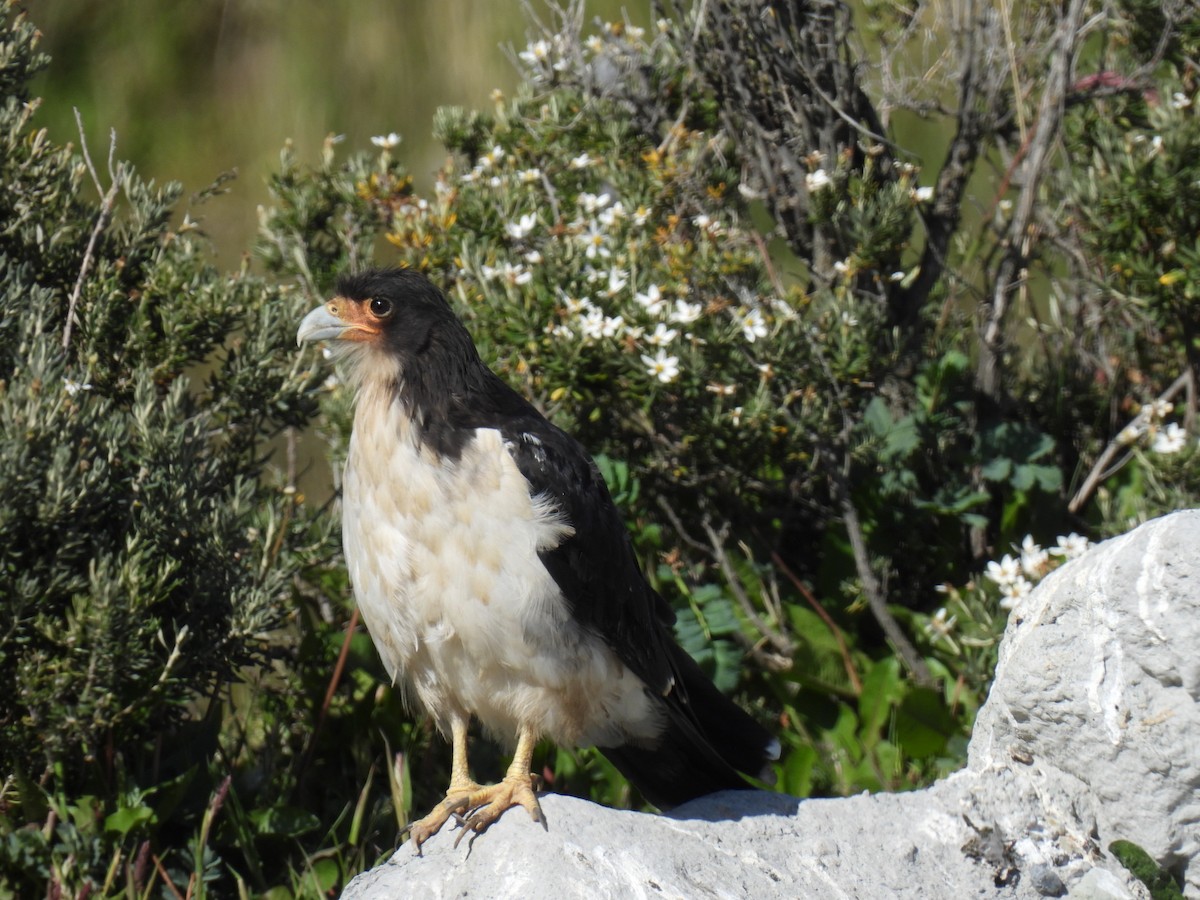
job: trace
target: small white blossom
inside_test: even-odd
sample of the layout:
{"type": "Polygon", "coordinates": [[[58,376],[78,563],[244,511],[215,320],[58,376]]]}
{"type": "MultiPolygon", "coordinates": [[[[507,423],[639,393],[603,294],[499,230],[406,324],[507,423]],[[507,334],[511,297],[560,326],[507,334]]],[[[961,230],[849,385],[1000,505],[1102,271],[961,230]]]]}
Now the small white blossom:
{"type": "Polygon", "coordinates": [[[805,184],[808,191],[812,193],[825,188],[832,184],[832,180],[823,168],[819,168],[814,171],[806,174],[805,179],[805,184]]]}
{"type": "Polygon", "coordinates": [[[537,168],[529,168],[518,171],[517,175],[519,182],[527,184],[534,183],[540,180],[542,176],[541,170],[537,168]]]}
{"type": "Polygon", "coordinates": [[[520,240],[527,236],[533,229],[536,224],[537,218],[535,213],[529,213],[521,216],[516,222],[510,222],[506,224],[505,229],[507,234],[515,240],[520,240]]]}
{"type": "Polygon", "coordinates": [[[1130,445],[1136,442],[1146,432],[1147,428],[1144,422],[1138,421],[1127,425],[1120,431],[1116,437],[1117,443],[1123,445],[1130,445]]]}
{"type": "Polygon", "coordinates": [[[622,202],[618,201],[609,207],[600,211],[597,216],[597,219],[603,227],[610,229],[614,227],[619,221],[625,217],[625,209],[622,202]]]}
{"type": "Polygon", "coordinates": [[[579,205],[586,213],[591,214],[608,206],[611,199],[608,193],[597,195],[588,192],[584,192],[579,195],[578,200],[579,205]]]}
{"type": "Polygon", "coordinates": [[[742,406],[736,406],[730,412],[730,418],[732,423],[735,427],[740,426],[744,411],[742,406]]]}
{"type": "Polygon", "coordinates": [[[1020,562],[1022,571],[1028,578],[1035,580],[1040,579],[1045,574],[1049,561],[1049,552],[1034,541],[1031,535],[1026,535],[1022,541],[1020,562]]]}
{"type": "Polygon", "coordinates": [[[628,282],[628,277],[626,273],[614,267],[609,271],[607,287],[605,291],[606,295],[610,297],[614,296],[624,289],[628,282]]]}
{"type": "Polygon", "coordinates": [[[591,261],[598,258],[607,259],[612,255],[608,245],[608,236],[599,226],[596,222],[589,222],[585,231],[578,236],[578,240],[584,245],[586,257],[591,261]]]}
{"type": "Polygon", "coordinates": [[[571,340],[574,338],[574,332],[568,325],[559,323],[553,326],[549,329],[549,333],[554,337],[562,339],[571,340]]]}
{"type": "Polygon", "coordinates": [[[566,294],[560,290],[560,294],[562,298],[565,308],[568,314],[575,315],[581,314],[593,308],[595,306],[588,297],[575,298],[566,294]]]}
{"type": "Polygon", "coordinates": [[[1191,98],[1181,92],[1173,92],[1171,104],[1175,109],[1184,109],[1191,106],[1192,102],[1191,98]]]}
{"type": "Polygon", "coordinates": [[[678,332],[674,329],[669,328],[664,323],[660,322],[656,326],[655,331],[646,338],[647,343],[660,347],[665,347],[677,337],[678,332]]]}
{"type": "Polygon", "coordinates": [[[624,329],[624,320],[622,316],[618,315],[616,316],[606,316],[604,320],[602,331],[603,337],[618,337],[624,329]]]}
{"type": "Polygon", "coordinates": [[[86,382],[80,382],[69,379],[64,379],[64,388],[67,393],[73,396],[82,391],[89,391],[93,389],[93,384],[86,382]]]}
{"type": "Polygon", "coordinates": [[[841,322],[844,327],[851,328],[858,327],[859,321],[849,310],[843,310],[840,315],[841,322]]]}
{"type": "Polygon", "coordinates": [[[985,573],[986,577],[1002,587],[1013,584],[1021,575],[1021,569],[1019,561],[1006,553],[1000,561],[988,561],[985,573]]]}
{"type": "Polygon", "coordinates": [[[594,54],[599,54],[603,52],[605,45],[604,39],[597,35],[591,35],[586,39],[585,44],[590,51],[594,54]]]}
{"type": "Polygon", "coordinates": [[[742,313],[739,322],[744,339],[751,344],[761,338],[765,338],[768,334],[768,329],[766,321],[761,311],[755,307],[742,313]]]}
{"type": "Polygon", "coordinates": [[[651,209],[643,205],[639,205],[633,214],[633,220],[637,226],[645,225],[651,214],[651,209]]]}
{"type": "Polygon", "coordinates": [[[531,250],[524,255],[523,258],[529,265],[540,265],[543,261],[543,256],[538,250],[531,250]]]}
{"type": "Polygon", "coordinates": [[[675,301],[674,309],[669,316],[669,320],[675,324],[689,324],[694,322],[700,317],[703,308],[700,303],[690,303],[681,299],[675,301]]]}
{"type": "Polygon", "coordinates": [[[1177,423],[1171,422],[1164,429],[1156,433],[1151,449],[1156,453],[1165,454],[1174,454],[1183,449],[1186,443],[1186,431],[1177,423]]]}
{"type": "Polygon", "coordinates": [[[503,159],[506,154],[502,147],[497,145],[478,159],[477,166],[484,170],[489,169],[499,163],[503,159]]]}
{"type": "Polygon", "coordinates": [[[569,168],[578,170],[588,168],[595,161],[585,152],[570,160],[568,164],[569,168]]]}
{"type": "Polygon", "coordinates": [[[1161,399],[1155,399],[1145,406],[1145,410],[1151,420],[1163,420],[1173,411],[1174,405],[1169,401],[1161,399]]]}
{"type": "Polygon", "coordinates": [[[918,203],[930,201],[933,197],[934,193],[933,187],[929,186],[923,186],[915,189],[912,193],[913,199],[918,203]]]}
{"type": "Polygon", "coordinates": [[[1073,559],[1080,556],[1089,549],[1090,544],[1086,538],[1073,532],[1069,535],[1057,537],[1057,545],[1049,550],[1051,554],[1064,557],[1064,559],[1073,559]]]}
{"type": "Polygon", "coordinates": [[[833,263],[833,268],[836,273],[840,275],[845,275],[851,270],[847,260],[840,260],[833,263]]]}
{"type": "Polygon", "coordinates": [[[1003,610],[1011,610],[1025,597],[1032,591],[1032,584],[1022,576],[1018,575],[1012,582],[1001,585],[1001,599],[999,605],[1003,610]]]}
{"type": "Polygon", "coordinates": [[[371,143],[376,146],[386,150],[392,149],[400,144],[402,140],[402,136],[395,132],[392,132],[386,135],[374,136],[370,138],[371,143]]]}
{"type": "Polygon", "coordinates": [[[605,325],[605,317],[602,310],[593,307],[578,319],[581,334],[585,339],[598,340],[603,336],[605,325]]]}
{"type": "Polygon", "coordinates": [[[938,608],[924,627],[925,633],[935,640],[947,639],[955,627],[957,619],[955,615],[948,616],[945,607],[938,608]]]}
{"type": "Polygon", "coordinates": [[[538,65],[548,60],[551,52],[551,45],[545,40],[539,40],[528,45],[525,51],[519,52],[519,58],[523,61],[530,65],[538,65]]]}
{"type": "Polygon", "coordinates": [[[722,234],[723,230],[719,222],[707,215],[703,214],[699,214],[692,218],[693,226],[711,236],[716,236],[722,234]]]}
{"type": "Polygon", "coordinates": [[[657,285],[650,285],[645,292],[637,292],[634,296],[635,301],[644,308],[649,316],[660,317],[666,312],[667,304],[666,299],[662,297],[660,289],[657,285]]]}
{"type": "Polygon", "coordinates": [[[710,383],[706,385],[706,390],[719,396],[732,396],[736,391],[737,387],[733,384],[728,384],[710,383]]]}
{"type": "Polygon", "coordinates": [[[635,42],[640,40],[643,38],[645,31],[643,27],[631,25],[626,25],[625,32],[626,35],[629,40],[635,42]]]}
{"type": "Polygon", "coordinates": [[[660,348],[654,358],[646,355],[641,356],[642,361],[646,365],[648,374],[652,375],[664,384],[674,381],[679,375],[678,357],[667,355],[665,350],[660,348]]]}

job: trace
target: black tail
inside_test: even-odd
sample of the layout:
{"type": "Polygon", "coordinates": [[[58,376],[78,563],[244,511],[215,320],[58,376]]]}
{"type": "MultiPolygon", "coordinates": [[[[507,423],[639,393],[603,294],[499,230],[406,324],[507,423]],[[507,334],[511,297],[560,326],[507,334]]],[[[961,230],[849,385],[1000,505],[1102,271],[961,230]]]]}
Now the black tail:
{"type": "Polygon", "coordinates": [[[667,724],[657,743],[651,746],[626,745],[616,748],[599,748],[617,769],[655,806],[666,809],[721,790],[752,788],[738,772],[761,777],[767,764],[779,756],[779,744],[767,731],[717,689],[685,651],[675,645],[671,648],[677,684],[662,701],[666,708],[667,724]]]}

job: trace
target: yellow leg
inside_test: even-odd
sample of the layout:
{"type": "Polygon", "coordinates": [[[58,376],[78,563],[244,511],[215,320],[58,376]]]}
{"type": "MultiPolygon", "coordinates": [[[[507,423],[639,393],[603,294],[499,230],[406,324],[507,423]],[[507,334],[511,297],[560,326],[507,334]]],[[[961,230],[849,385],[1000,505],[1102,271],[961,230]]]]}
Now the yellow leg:
{"type": "Polygon", "coordinates": [[[541,786],[541,779],[530,772],[531,759],[538,739],[533,731],[522,727],[518,737],[518,742],[513,759],[503,779],[497,784],[482,788],[471,794],[467,808],[473,810],[463,823],[463,830],[455,841],[455,847],[467,833],[477,834],[482,833],[506,811],[516,805],[526,809],[534,822],[543,822],[543,817],[535,791],[541,786]]]}
{"type": "Polygon", "coordinates": [[[541,785],[541,779],[530,772],[531,759],[537,742],[536,734],[528,729],[521,729],[513,759],[503,779],[498,784],[482,787],[472,780],[469,773],[467,747],[468,719],[457,716],[451,719],[452,759],[451,779],[445,798],[426,816],[410,826],[410,834],[419,856],[423,843],[439,831],[449,818],[467,816],[462,820],[463,830],[455,842],[456,847],[466,833],[477,834],[483,832],[508,809],[520,805],[529,812],[534,822],[542,822],[543,818],[535,792],[541,785]]]}
{"type": "Polygon", "coordinates": [[[449,818],[470,809],[470,799],[481,787],[471,779],[468,765],[467,742],[468,718],[454,716],[451,721],[452,757],[451,780],[444,799],[426,816],[411,825],[409,831],[419,856],[423,843],[439,831],[449,818]]]}

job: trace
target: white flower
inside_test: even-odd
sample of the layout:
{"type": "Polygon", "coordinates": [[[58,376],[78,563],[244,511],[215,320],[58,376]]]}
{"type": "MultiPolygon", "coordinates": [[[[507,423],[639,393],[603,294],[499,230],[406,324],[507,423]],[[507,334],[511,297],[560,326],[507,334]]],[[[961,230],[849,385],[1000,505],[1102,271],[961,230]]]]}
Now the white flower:
{"type": "Polygon", "coordinates": [[[588,192],[584,192],[579,195],[578,200],[579,205],[586,212],[590,214],[595,212],[608,206],[611,199],[608,193],[597,195],[588,192]]]}
{"type": "Polygon", "coordinates": [[[506,261],[501,267],[493,268],[485,265],[480,269],[485,280],[491,280],[498,277],[510,285],[523,285],[529,283],[532,279],[532,274],[523,266],[506,261]]]}
{"type": "Polygon", "coordinates": [[[693,225],[698,229],[705,232],[711,236],[715,236],[722,233],[722,229],[720,223],[705,214],[699,214],[692,218],[693,225]]]}
{"type": "Polygon", "coordinates": [[[1032,591],[1032,584],[1022,576],[1018,575],[1012,582],[1001,585],[1001,594],[1000,607],[1005,610],[1011,610],[1025,597],[1032,591]]]}
{"type": "Polygon", "coordinates": [[[1156,434],[1151,448],[1154,452],[1162,454],[1172,454],[1178,452],[1184,448],[1186,441],[1186,432],[1178,423],[1172,422],[1156,434]]]}
{"type": "Polygon", "coordinates": [[[569,165],[568,163],[569,168],[578,170],[588,168],[593,162],[592,158],[585,152],[570,160],[569,165]]]}
{"type": "Polygon", "coordinates": [[[658,286],[652,284],[643,292],[637,292],[634,296],[635,301],[644,308],[649,315],[656,317],[662,316],[666,310],[667,302],[662,296],[658,286]]]}
{"type": "Polygon", "coordinates": [[[531,265],[540,265],[543,261],[543,256],[538,250],[531,250],[524,255],[523,259],[531,265]]]}
{"type": "Polygon", "coordinates": [[[1000,561],[988,561],[985,576],[1002,587],[1013,584],[1017,579],[1021,578],[1021,569],[1019,561],[1007,553],[1000,561]]]}
{"type": "Polygon", "coordinates": [[[730,412],[730,417],[732,424],[736,427],[741,424],[743,413],[743,406],[736,406],[730,412]]]}
{"type": "Polygon", "coordinates": [[[603,39],[598,35],[591,35],[586,39],[585,44],[590,51],[594,54],[599,54],[603,52],[605,44],[603,39]]]}
{"type": "Polygon", "coordinates": [[[611,228],[620,220],[625,217],[625,210],[623,204],[618,201],[606,209],[600,211],[597,218],[601,225],[607,228],[611,228]]]}
{"type": "Polygon", "coordinates": [[[1182,92],[1173,92],[1171,104],[1176,109],[1183,109],[1192,105],[1192,99],[1182,92]]]}
{"type": "Polygon", "coordinates": [[[1144,422],[1139,421],[1128,424],[1120,431],[1116,437],[1117,443],[1123,445],[1129,445],[1134,443],[1146,432],[1147,428],[1144,422]]]}
{"type": "Polygon", "coordinates": [[[549,333],[554,337],[569,340],[574,339],[574,333],[570,327],[565,324],[560,323],[549,328],[549,333]]]}
{"type": "Polygon", "coordinates": [[[808,191],[812,193],[832,185],[832,180],[823,168],[819,168],[814,171],[806,174],[805,179],[805,184],[808,191]]]}
{"type": "Polygon", "coordinates": [[[607,245],[608,237],[596,222],[589,222],[585,231],[578,236],[578,240],[585,245],[585,254],[588,259],[607,258],[612,254],[607,245]]]}
{"type": "Polygon", "coordinates": [[[768,333],[768,327],[760,309],[752,308],[742,313],[739,322],[744,338],[747,342],[754,343],[757,339],[766,337],[768,333]]]}
{"type": "Polygon", "coordinates": [[[1049,550],[1051,554],[1064,557],[1064,559],[1073,559],[1080,556],[1089,549],[1090,544],[1086,538],[1073,532],[1069,535],[1057,537],[1057,545],[1049,550]]]}
{"type": "Polygon", "coordinates": [[[1023,573],[1030,579],[1040,579],[1045,573],[1049,560],[1049,552],[1033,541],[1032,535],[1027,534],[1022,541],[1020,562],[1023,573]]]}
{"type": "Polygon", "coordinates": [[[64,379],[64,390],[70,395],[74,396],[80,391],[92,391],[93,385],[87,382],[80,382],[69,379],[64,379]]]}
{"type": "Polygon", "coordinates": [[[605,318],[602,310],[592,307],[578,320],[582,336],[586,339],[597,340],[602,337],[604,332],[605,318]]]}
{"type": "Polygon", "coordinates": [[[628,39],[635,42],[641,40],[644,35],[645,31],[642,27],[627,24],[625,28],[625,34],[628,39]]]}
{"type": "Polygon", "coordinates": [[[577,299],[566,294],[559,289],[566,310],[569,314],[574,315],[581,314],[593,308],[594,305],[589,298],[583,297],[577,299]]]}
{"type": "Polygon", "coordinates": [[[1173,403],[1166,400],[1156,399],[1146,405],[1145,410],[1151,420],[1161,420],[1166,418],[1174,409],[1173,403]]]}
{"type": "Polygon", "coordinates": [[[528,184],[536,182],[541,179],[542,173],[540,169],[536,168],[531,168],[522,170],[517,173],[518,180],[522,183],[528,184]]]}
{"type": "Polygon", "coordinates": [[[840,315],[842,325],[848,328],[853,328],[858,326],[859,322],[857,318],[848,310],[843,310],[840,315]]]}
{"type": "Polygon", "coordinates": [[[539,40],[528,45],[525,51],[519,52],[519,58],[523,61],[530,65],[538,65],[548,60],[551,52],[551,45],[545,40],[539,40]]]}
{"type": "Polygon", "coordinates": [[[674,311],[670,314],[669,319],[672,323],[679,324],[689,324],[696,321],[700,316],[702,312],[702,304],[698,303],[690,303],[681,299],[675,300],[674,311]]]}
{"type": "Polygon", "coordinates": [[[664,323],[658,322],[653,333],[645,339],[649,344],[660,347],[665,347],[676,338],[678,332],[674,329],[669,328],[664,323]]]}
{"type": "Polygon", "coordinates": [[[506,154],[502,147],[495,145],[491,150],[479,158],[476,165],[482,170],[488,169],[497,164],[503,159],[506,154]]]}
{"type": "Polygon", "coordinates": [[[921,186],[912,191],[912,196],[915,201],[919,203],[923,202],[927,202],[933,198],[934,190],[932,186],[921,186]]]}
{"type": "Polygon", "coordinates": [[[633,221],[639,226],[644,225],[651,215],[651,209],[643,205],[639,205],[633,214],[633,221]]]}
{"type": "Polygon", "coordinates": [[[737,386],[733,384],[728,384],[710,383],[706,385],[706,390],[719,396],[731,396],[736,392],[737,386]]]}
{"type": "Polygon", "coordinates": [[[510,222],[506,224],[505,229],[508,235],[515,240],[519,240],[527,236],[533,229],[536,223],[537,218],[535,213],[529,213],[521,216],[516,222],[510,222]]]}
{"type": "Polygon", "coordinates": [[[956,623],[957,617],[953,615],[948,617],[946,609],[942,607],[937,610],[924,627],[925,633],[935,640],[948,638],[956,623]]]}
{"type": "Polygon", "coordinates": [[[609,270],[607,287],[605,291],[606,295],[610,297],[614,296],[622,290],[627,285],[628,281],[627,274],[615,267],[609,270]]]}
{"type": "Polygon", "coordinates": [[[618,315],[617,316],[605,317],[602,330],[603,337],[616,337],[620,335],[624,328],[624,321],[622,316],[618,315]]]}
{"type": "Polygon", "coordinates": [[[674,381],[679,375],[678,357],[667,355],[665,350],[660,348],[654,358],[642,354],[641,359],[647,368],[647,372],[664,384],[674,381]]]}
{"type": "Polygon", "coordinates": [[[840,275],[845,275],[851,270],[847,260],[840,260],[833,263],[833,268],[836,273],[840,275]]]}
{"type": "Polygon", "coordinates": [[[370,138],[371,143],[376,146],[386,150],[391,149],[397,146],[402,142],[402,136],[395,132],[388,133],[390,134],[379,136],[374,136],[370,138]]]}

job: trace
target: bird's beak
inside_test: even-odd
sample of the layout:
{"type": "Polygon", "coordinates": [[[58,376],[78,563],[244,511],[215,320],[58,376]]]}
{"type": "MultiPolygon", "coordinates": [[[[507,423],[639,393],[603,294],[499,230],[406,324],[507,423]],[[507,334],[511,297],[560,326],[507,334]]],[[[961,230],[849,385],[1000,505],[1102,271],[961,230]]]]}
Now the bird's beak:
{"type": "Polygon", "coordinates": [[[340,340],[366,340],[379,334],[379,328],[361,315],[360,305],[339,297],[310,311],[301,322],[297,334],[297,343],[340,340]]]}

